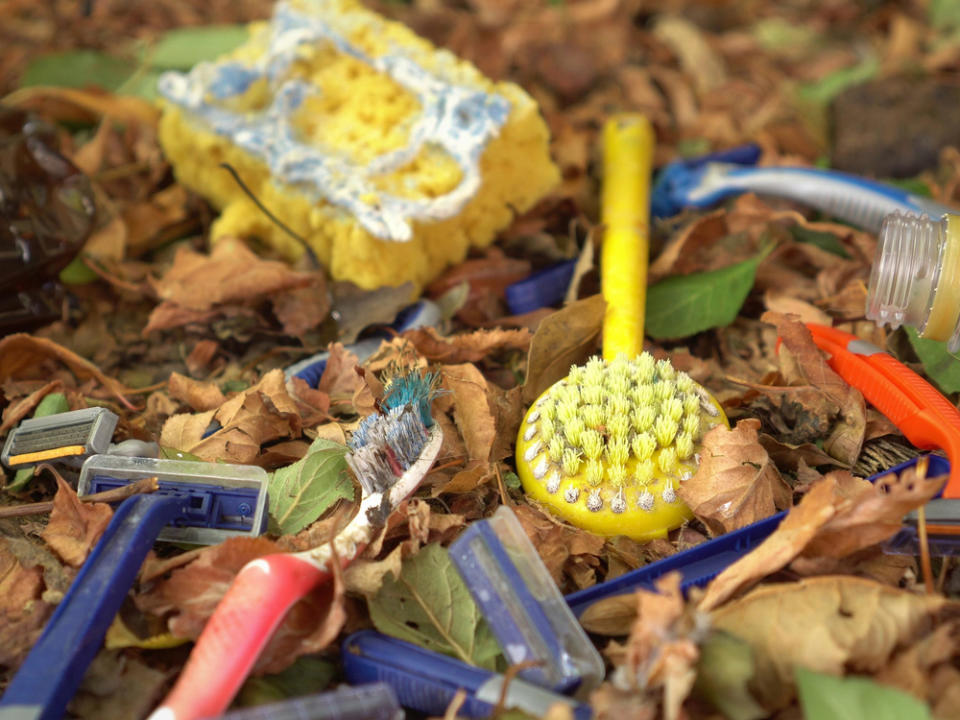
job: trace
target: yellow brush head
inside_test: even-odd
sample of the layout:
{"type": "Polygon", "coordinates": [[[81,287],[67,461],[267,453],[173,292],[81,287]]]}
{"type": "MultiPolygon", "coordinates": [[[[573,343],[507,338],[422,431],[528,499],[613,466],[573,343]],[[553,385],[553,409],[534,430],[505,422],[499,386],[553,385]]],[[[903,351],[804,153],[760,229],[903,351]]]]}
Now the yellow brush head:
{"type": "Polygon", "coordinates": [[[579,527],[603,535],[625,535],[641,541],[661,537],[693,516],[675,492],[680,482],[696,473],[700,440],[706,431],[728,421],[716,400],[686,374],[675,370],[667,360],[657,361],[647,352],[634,359],[621,355],[612,361],[593,358],[584,367],[574,366],[566,378],[550,387],[531,407],[521,424],[517,444],[517,472],[528,495],[549,507],[552,512],[579,527]]]}

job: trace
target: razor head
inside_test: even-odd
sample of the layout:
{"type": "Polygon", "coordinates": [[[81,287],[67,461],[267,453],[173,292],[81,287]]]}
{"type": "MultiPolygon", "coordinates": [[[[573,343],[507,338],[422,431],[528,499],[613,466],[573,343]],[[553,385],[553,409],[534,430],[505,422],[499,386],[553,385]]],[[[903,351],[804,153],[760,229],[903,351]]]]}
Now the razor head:
{"type": "Polygon", "coordinates": [[[185,501],[178,517],[161,531],[157,539],[162,541],[198,544],[215,544],[231,537],[255,537],[265,532],[268,520],[268,476],[265,470],[255,466],[148,458],[134,458],[110,455],[93,455],[83,464],[78,485],[78,496],[91,495],[124,486],[141,479],[157,477],[160,494],[182,497],[185,501]]]}
{"type": "Polygon", "coordinates": [[[30,467],[41,462],[78,460],[91,455],[107,452],[119,416],[105,408],[93,407],[43,417],[26,419],[8,435],[0,458],[7,467],[14,469],[30,467]]]}
{"type": "Polygon", "coordinates": [[[593,690],[602,682],[605,672],[603,660],[566,603],[551,575],[511,509],[502,505],[491,518],[473,523],[450,547],[450,556],[497,639],[506,658],[512,664],[534,661],[536,665],[520,671],[519,676],[533,683],[561,692],[593,690]]]}
{"type": "Polygon", "coordinates": [[[700,186],[706,167],[714,163],[733,165],[751,166],[756,164],[762,153],[761,148],[753,143],[701,156],[674,161],[664,166],[657,175],[651,191],[651,215],[656,218],[672,217],[693,204],[700,206],[701,203],[692,203],[690,197],[700,186]]]}

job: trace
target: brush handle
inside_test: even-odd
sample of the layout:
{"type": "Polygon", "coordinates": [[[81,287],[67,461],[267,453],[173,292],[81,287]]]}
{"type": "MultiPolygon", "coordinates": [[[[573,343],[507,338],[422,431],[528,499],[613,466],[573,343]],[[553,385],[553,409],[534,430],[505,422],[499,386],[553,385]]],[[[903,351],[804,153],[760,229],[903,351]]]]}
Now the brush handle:
{"type": "Polygon", "coordinates": [[[601,250],[601,287],[606,306],[602,331],[603,359],[612,360],[622,353],[633,359],[642,352],[643,344],[649,248],[649,209],[653,151],[655,142],[653,126],[644,115],[624,114],[612,117],[605,125],[603,131],[604,170],[601,203],[601,217],[605,228],[601,250]]]}
{"type": "Polygon", "coordinates": [[[313,589],[331,578],[329,571],[295,555],[277,554],[262,557],[247,563],[238,574],[203,630],[174,688],[148,720],[189,720],[219,716],[227,709],[264,648],[290,608],[313,589]]]}
{"type": "Polygon", "coordinates": [[[103,638],[133,583],[145,557],[162,529],[182,511],[183,498],[146,493],[128,498],[118,507],[101,539],[89,557],[0,700],[0,719],[26,717],[37,720],[61,720],[90,663],[101,647],[103,638]]]}

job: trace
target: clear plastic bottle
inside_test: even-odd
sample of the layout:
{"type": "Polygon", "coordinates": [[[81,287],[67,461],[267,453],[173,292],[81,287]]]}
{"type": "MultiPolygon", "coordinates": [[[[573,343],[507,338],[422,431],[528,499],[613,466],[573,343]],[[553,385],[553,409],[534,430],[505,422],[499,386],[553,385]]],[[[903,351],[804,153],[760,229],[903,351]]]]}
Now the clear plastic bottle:
{"type": "Polygon", "coordinates": [[[960,349],[960,215],[947,214],[938,219],[928,216],[896,211],[885,217],[879,235],[877,252],[869,281],[865,316],[878,324],[896,328],[902,325],[914,327],[923,338],[947,342],[951,353],[960,349]]]}

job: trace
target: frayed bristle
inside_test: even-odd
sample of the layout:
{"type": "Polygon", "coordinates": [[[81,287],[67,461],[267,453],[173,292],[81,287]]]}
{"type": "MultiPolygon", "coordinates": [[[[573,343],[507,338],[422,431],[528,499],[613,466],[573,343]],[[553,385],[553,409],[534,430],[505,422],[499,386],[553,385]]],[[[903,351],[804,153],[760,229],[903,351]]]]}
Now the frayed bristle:
{"type": "Polygon", "coordinates": [[[387,393],[382,404],[383,411],[364,418],[352,435],[346,460],[367,494],[388,490],[394,483],[418,458],[429,436],[428,428],[433,424],[430,406],[437,393],[439,375],[435,373],[421,374],[416,371],[391,378],[386,385],[387,393]]]}

